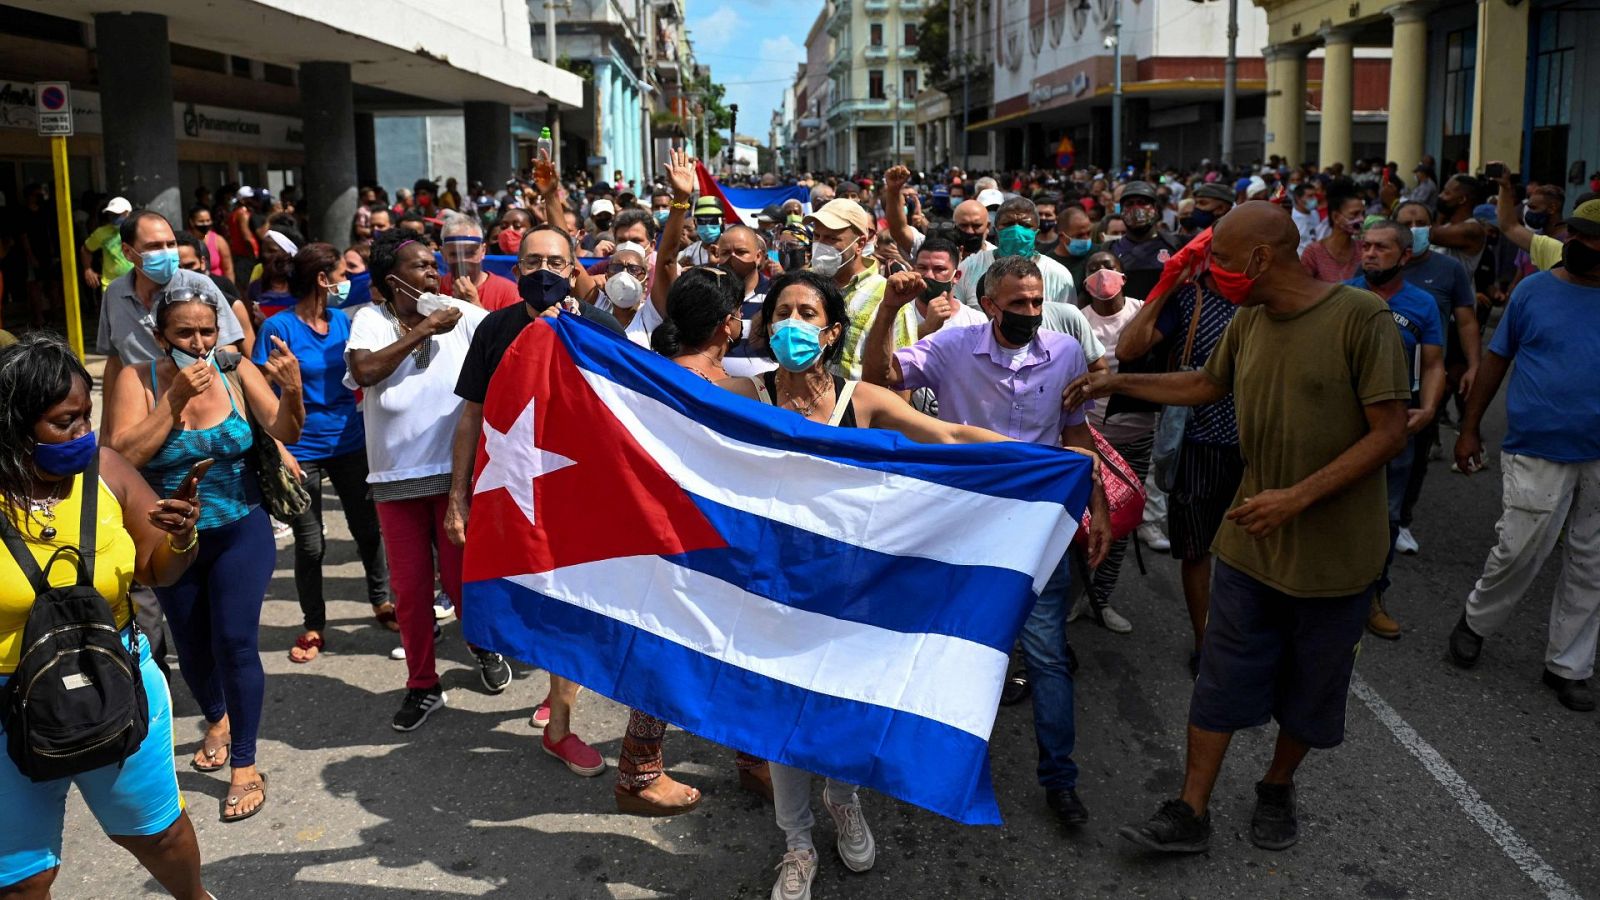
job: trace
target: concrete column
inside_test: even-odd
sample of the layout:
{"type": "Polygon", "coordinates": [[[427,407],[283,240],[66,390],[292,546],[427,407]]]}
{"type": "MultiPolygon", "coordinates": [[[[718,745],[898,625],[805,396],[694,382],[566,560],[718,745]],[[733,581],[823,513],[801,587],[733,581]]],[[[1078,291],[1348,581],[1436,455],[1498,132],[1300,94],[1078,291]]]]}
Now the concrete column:
{"type": "Polygon", "coordinates": [[[349,241],[351,225],[357,204],[356,138],[350,63],[341,61],[320,61],[302,63],[299,77],[305,151],[305,201],[309,208],[310,239],[327,242],[341,248],[349,241]]]}
{"type": "Polygon", "coordinates": [[[1528,50],[1529,4],[1509,5],[1478,0],[1477,65],[1478,78],[1474,90],[1469,162],[1472,171],[1480,171],[1488,161],[1502,161],[1513,171],[1524,171],[1522,160],[1522,115],[1525,99],[1526,57],[1528,50]]]}
{"type": "Polygon", "coordinates": [[[1319,148],[1319,168],[1326,169],[1334,163],[1343,163],[1348,170],[1353,162],[1352,128],[1353,124],[1353,62],[1354,34],[1347,29],[1327,28],[1321,32],[1325,45],[1325,55],[1322,82],[1322,115],[1319,148]]]}
{"type": "Polygon", "coordinates": [[[1264,48],[1263,55],[1267,62],[1268,85],[1266,119],[1267,132],[1265,153],[1269,157],[1276,154],[1287,159],[1292,166],[1303,161],[1305,144],[1304,135],[1306,82],[1305,73],[1306,46],[1278,45],[1264,48]]]}
{"type": "Polygon", "coordinates": [[[375,132],[375,118],[372,113],[359,112],[355,114],[356,170],[358,184],[362,186],[374,185],[378,182],[375,132]]]}
{"type": "Polygon", "coordinates": [[[478,180],[490,187],[503,183],[513,170],[509,106],[501,103],[482,101],[468,101],[463,104],[465,148],[468,184],[478,180]]]}
{"type": "Polygon", "coordinates": [[[145,13],[96,13],[96,53],[101,96],[107,192],[128,198],[136,207],[148,207],[163,214],[177,227],[185,220],[180,187],[173,113],[174,99],[166,16],[145,13]]]}
{"type": "MultiPolygon", "coordinates": [[[[1424,141],[1427,57],[1426,8],[1408,3],[1390,7],[1384,11],[1393,19],[1393,32],[1386,158],[1399,164],[1404,174],[1422,158],[1424,141]]],[[[1481,94],[1487,83],[1502,77],[1511,77],[1509,72],[1486,69],[1480,61],[1477,93],[1481,94]]],[[[1515,102],[1517,135],[1520,140],[1522,97],[1519,91],[1515,102]]],[[[1523,62],[1519,48],[1515,77],[1520,81],[1523,62]]],[[[1526,48],[1526,40],[1517,47],[1526,48]]]]}

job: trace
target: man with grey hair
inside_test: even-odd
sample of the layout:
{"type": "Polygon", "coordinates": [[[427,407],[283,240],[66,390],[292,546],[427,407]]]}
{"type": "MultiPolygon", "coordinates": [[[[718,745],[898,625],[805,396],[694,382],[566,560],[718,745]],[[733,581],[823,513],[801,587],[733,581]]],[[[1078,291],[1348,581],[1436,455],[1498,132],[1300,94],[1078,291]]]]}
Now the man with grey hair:
{"type": "Polygon", "coordinates": [[[483,233],[478,221],[472,216],[451,212],[446,214],[441,231],[441,250],[450,271],[440,273],[440,292],[491,311],[513,305],[521,301],[515,282],[483,269],[482,264],[485,252],[483,233]]]}
{"type": "Polygon", "coordinates": [[[810,208],[814,211],[819,209],[830,201],[835,198],[835,193],[832,187],[824,183],[819,183],[812,188],[810,198],[810,208]]]}
{"type": "Polygon", "coordinates": [[[997,245],[966,255],[957,269],[953,291],[954,297],[970,307],[978,308],[984,276],[998,259],[1020,257],[1032,261],[1039,270],[1046,301],[1042,312],[1044,329],[1071,334],[1082,347],[1091,370],[1106,368],[1109,364],[1101,359],[1104,349],[1075,303],[1076,293],[1072,277],[1065,267],[1050,257],[1040,254],[1035,245],[1038,223],[1037,211],[1031,200],[1018,196],[1004,202],[997,211],[996,224],[997,245]]]}

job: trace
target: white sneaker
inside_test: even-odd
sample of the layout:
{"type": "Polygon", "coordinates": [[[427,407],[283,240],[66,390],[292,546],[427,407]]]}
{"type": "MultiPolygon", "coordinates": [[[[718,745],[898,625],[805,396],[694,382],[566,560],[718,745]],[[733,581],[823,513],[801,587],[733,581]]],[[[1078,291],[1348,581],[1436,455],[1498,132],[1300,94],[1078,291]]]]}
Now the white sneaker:
{"type": "Polygon", "coordinates": [[[448,620],[454,613],[454,609],[452,601],[445,593],[441,591],[436,596],[433,608],[436,621],[441,621],[448,620]]]}
{"type": "Polygon", "coordinates": [[[1096,618],[1100,625],[1113,633],[1120,634],[1129,634],[1133,629],[1132,623],[1110,606],[1104,606],[1097,611],[1096,618]]]}
{"type": "Polygon", "coordinates": [[[292,525],[275,520],[273,520],[273,526],[274,542],[292,540],[293,536],[292,525]]]}
{"type": "Polygon", "coordinates": [[[1399,529],[1393,548],[1398,552],[1406,555],[1416,555],[1420,549],[1420,545],[1408,528],[1403,527],[1399,529]]]}
{"type": "Polygon", "coordinates": [[[404,646],[396,646],[391,650],[389,655],[392,660],[406,660],[406,652],[404,646]]]}
{"type": "Polygon", "coordinates": [[[1158,524],[1151,522],[1140,524],[1136,532],[1138,539],[1155,551],[1166,551],[1171,549],[1171,543],[1158,524]]]}
{"type": "Polygon", "coordinates": [[[817,856],[814,850],[794,850],[786,853],[777,868],[779,875],[770,894],[771,900],[811,900],[811,885],[815,878],[817,866],[817,856]]]}
{"type": "Polygon", "coordinates": [[[875,842],[863,816],[858,796],[853,793],[847,803],[841,804],[834,803],[825,788],[822,799],[836,825],[838,832],[837,848],[842,860],[851,871],[864,872],[872,868],[875,861],[875,842]]]}

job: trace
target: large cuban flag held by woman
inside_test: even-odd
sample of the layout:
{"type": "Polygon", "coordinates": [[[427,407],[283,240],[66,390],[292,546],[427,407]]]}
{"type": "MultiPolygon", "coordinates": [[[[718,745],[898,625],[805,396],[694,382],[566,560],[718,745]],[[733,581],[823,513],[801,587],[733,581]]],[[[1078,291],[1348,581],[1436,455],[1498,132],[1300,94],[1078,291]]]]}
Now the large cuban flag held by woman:
{"type": "Polygon", "coordinates": [[[466,549],[464,624],[467,640],[536,665],[721,744],[884,792],[968,824],[999,824],[986,751],[1010,650],[1037,593],[1068,544],[1090,493],[1091,463],[1079,454],[1032,444],[920,445],[886,431],[831,427],[737,396],[582,319],[567,314],[528,326],[500,362],[487,394],[466,549]]]}

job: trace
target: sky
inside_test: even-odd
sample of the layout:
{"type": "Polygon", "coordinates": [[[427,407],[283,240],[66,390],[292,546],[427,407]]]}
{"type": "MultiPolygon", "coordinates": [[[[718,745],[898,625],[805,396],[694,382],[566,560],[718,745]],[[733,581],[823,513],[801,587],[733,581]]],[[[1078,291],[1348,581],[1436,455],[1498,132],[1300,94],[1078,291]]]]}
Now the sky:
{"type": "Polygon", "coordinates": [[[710,67],[712,80],[726,87],[725,103],[737,103],[740,108],[738,131],[766,142],[772,110],[781,108],[784,88],[792,83],[798,63],[805,61],[805,38],[822,5],[821,0],[687,0],[687,22],[697,61],[710,67]]]}

